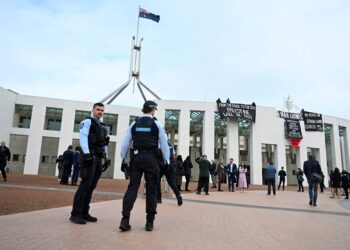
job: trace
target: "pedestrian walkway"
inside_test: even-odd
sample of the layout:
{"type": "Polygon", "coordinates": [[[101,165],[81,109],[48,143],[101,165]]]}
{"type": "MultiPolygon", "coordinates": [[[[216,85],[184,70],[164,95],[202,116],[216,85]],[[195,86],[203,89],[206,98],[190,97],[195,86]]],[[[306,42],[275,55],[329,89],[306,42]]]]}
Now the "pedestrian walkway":
{"type": "Polygon", "coordinates": [[[265,191],[250,191],[243,193],[237,191],[233,193],[223,192],[216,192],[209,195],[183,194],[184,202],[183,206],[178,207],[175,199],[165,198],[158,208],[154,231],[148,232],[144,231],[145,217],[145,199],[139,197],[135,203],[130,222],[133,229],[129,232],[119,232],[118,227],[121,217],[122,200],[117,200],[95,203],[91,204],[91,214],[98,217],[98,222],[81,225],[72,224],[68,219],[71,207],[64,207],[10,215],[0,216],[0,233],[1,249],[133,249],[284,249],[349,249],[350,229],[350,201],[329,199],[329,193],[320,194],[317,208],[308,206],[308,194],[288,191],[278,192],[276,196],[267,196],[265,191]]]}

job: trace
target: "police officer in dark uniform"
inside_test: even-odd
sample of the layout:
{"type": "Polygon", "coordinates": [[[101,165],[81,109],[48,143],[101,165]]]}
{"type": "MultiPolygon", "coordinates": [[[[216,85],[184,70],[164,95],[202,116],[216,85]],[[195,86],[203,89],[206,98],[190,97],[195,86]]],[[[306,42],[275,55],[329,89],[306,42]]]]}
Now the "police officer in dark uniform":
{"type": "Polygon", "coordinates": [[[146,220],[145,231],[153,231],[153,224],[155,217],[157,205],[157,190],[159,182],[159,158],[160,156],[167,166],[169,163],[170,154],[166,135],[162,125],[153,117],[157,109],[157,104],[152,101],[146,101],[143,106],[142,112],[145,113],[129,126],[121,147],[121,159],[126,162],[127,154],[132,141],[132,148],[130,163],[130,181],[126,192],[123,199],[123,204],[122,217],[119,228],[122,231],[128,231],[132,228],[129,223],[130,213],[136,199],[142,176],[144,173],[146,184],[146,220]],[[158,145],[160,145],[162,155],[157,154],[158,145]]]}
{"type": "Polygon", "coordinates": [[[92,194],[102,173],[102,163],[103,159],[106,159],[107,147],[110,138],[107,135],[107,128],[99,119],[103,117],[104,111],[104,104],[100,103],[96,103],[93,105],[92,116],[87,118],[80,123],[80,145],[84,154],[81,158],[80,173],[81,181],[74,198],[70,219],[73,223],[80,224],[84,224],[87,222],[96,222],[97,218],[90,215],[89,211],[92,194]]]}

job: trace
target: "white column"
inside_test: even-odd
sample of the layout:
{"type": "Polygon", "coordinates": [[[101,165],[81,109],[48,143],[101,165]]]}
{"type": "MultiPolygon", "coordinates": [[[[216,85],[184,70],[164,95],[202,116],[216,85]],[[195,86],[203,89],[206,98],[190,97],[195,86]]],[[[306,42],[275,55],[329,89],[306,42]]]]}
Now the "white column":
{"type": "Polygon", "coordinates": [[[345,129],[344,138],[344,156],[345,166],[343,166],[343,170],[344,169],[348,171],[350,170],[350,161],[349,156],[350,158],[349,151],[350,146],[349,141],[348,132],[350,128],[350,127],[345,127],[346,131],[345,129]]]}
{"type": "Polygon", "coordinates": [[[214,111],[209,110],[205,112],[203,122],[203,129],[202,144],[203,154],[207,155],[209,161],[214,158],[215,137],[215,133],[214,128],[215,130],[214,123],[214,111]]]}
{"type": "Polygon", "coordinates": [[[340,170],[342,167],[341,156],[340,147],[339,128],[336,124],[333,124],[332,127],[331,139],[331,144],[332,162],[332,169],[335,169],[333,168],[338,167],[340,170]]]}
{"type": "Polygon", "coordinates": [[[253,122],[252,125],[250,129],[249,144],[249,155],[250,167],[251,175],[250,173],[251,180],[251,184],[257,185],[261,185],[263,183],[262,180],[262,164],[261,147],[261,143],[257,140],[258,136],[256,134],[256,126],[253,122]]]}
{"type": "Polygon", "coordinates": [[[186,109],[181,109],[180,111],[179,126],[178,131],[179,129],[178,140],[178,151],[177,153],[182,155],[184,159],[185,157],[189,156],[190,135],[190,111],[186,109]]]}
{"type": "Polygon", "coordinates": [[[26,157],[23,174],[30,174],[37,175],[39,166],[40,156],[42,141],[42,133],[44,128],[44,124],[46,112],[46,107],[39,103],[35,103],[33,106],[32,115],[31,119],[30,132],[28,137],[28,141],[26,153],[26,157]]]}
{"type": "Polygon", "coordinates": [[[238,164],[239,164],[239,133],[238,121],[231,118],[228,118],[227,123],[227,157],[226,162],[229,162],[229,158],[233,158],[235,163],[238,164]]]}
{"type": "Polygon", "coordinates": [[[118,114],[117,134],[116,135],[116,147],[114,161],[114,169],[113,178],[116,179],[124,179],[124,174],[121,170],[120,165],[121,167],[122,160],[120,156],[120,151],[121,145],[127,130],[129,126],[129,114],[128,114],[122,113],[124,114],[118,114]]]}

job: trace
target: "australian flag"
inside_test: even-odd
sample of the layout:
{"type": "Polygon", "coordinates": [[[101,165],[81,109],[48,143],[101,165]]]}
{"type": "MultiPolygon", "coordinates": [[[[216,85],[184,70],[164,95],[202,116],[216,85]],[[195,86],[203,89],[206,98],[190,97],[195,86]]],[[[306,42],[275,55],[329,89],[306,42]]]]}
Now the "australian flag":
{"type": "Polygon", "coordinates": [[[154,21],[158,23],[160,19],[160,16],[158,15],[156,15],[147,11],[146,9],[140,8],[139,9],[139,17],[149,19],[154,21]]]}

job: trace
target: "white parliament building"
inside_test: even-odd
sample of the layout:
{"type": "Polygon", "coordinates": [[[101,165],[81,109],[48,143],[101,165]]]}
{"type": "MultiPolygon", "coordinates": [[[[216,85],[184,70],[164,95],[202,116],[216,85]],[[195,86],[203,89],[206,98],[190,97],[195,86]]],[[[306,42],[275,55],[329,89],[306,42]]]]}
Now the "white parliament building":
{"type": "MultiPolygon", "coordinates": [[[[176,152],[185,158],[190,154],[194,167],[192,173],[192,179],[197,182],[198,176],[198,165],[193,160],[202,154],[206,154],[209,160],[223,158],[226,165],[229,158],[233,158],[237,164],[243,161],[249,167],[250,183],[258,185],[263,183],[263,169],[270,160],[275,164],[279,171],[283,165],[287,172],[287,183],[294,186],[297,182],[292,170],[303,167],[303,163],[309,155],[314,156],[320,163],[326,179],[330,170],[336,168],[350,170],[349,153],[350,143],[347,135],[350,130],[350,121],[344,119],[322,114],[323,131],[305,131],[305,123],[300,120],[300,128],[303,138],[297,148],[293,148],[285,132],[285,120],[278,115],[278,111],[275,107],[256,106],[256,117],[255,122],[231,118],[221,119],[218,112],[218,106],[216,102],[157,100],[158,106],[157,118],[164,126],[170,142],[175,145],[176,152]]],[[[0,113],[1,119],[0,140],[5,141],[12,154],[12,160],[8,163],[10,173],[38,175],[57,175],[56,159],[58,155],[63,154],[69,145],[77,146],[79,142],[79,122],[90,115],[93,103],[23,95],[14,92],[0,87],[0,113]]],[[[102,177],[120,179],[125,177],[121,169],[120,148],[121,142],[130,123],[142,113],[140,108],[111,105],[106,105],[105,110],[104,122],[108,126],[111,139],[108,156],[113,161],[108,170],[104,173],[102,177]]]]}

